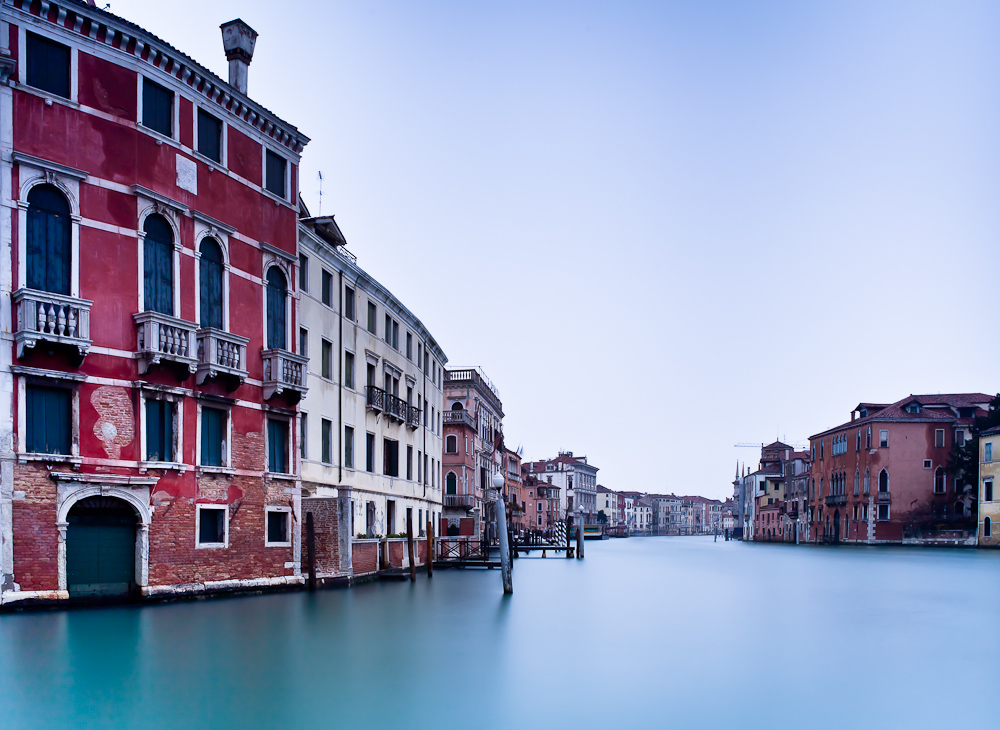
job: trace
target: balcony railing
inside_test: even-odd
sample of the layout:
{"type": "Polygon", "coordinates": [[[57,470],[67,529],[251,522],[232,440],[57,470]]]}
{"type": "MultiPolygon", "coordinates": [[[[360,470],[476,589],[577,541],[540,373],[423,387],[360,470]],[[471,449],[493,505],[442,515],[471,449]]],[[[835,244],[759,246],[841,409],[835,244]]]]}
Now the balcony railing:
{"type": "Polygon", "coordinates": [[[306,393],[305,375],[308,358],[282,349],[268,349],[260,351],[263,361],[263,372],[264,398],[268,399],[276,395],[281,395],[287,392],[293,399],[297,399],[306,393]]]}
{"type": "Polygon", "coordinates": [[[446,425],[452,424],[457,425],[466,425],[475,430],[477,427],[476,418],[466,410],[462,409],[457,411],[445,411],[443,414],[443,423],[446,425]]]}
{"type": "Polygon", "coordinates": [[[443,505],[447,507],[471,509],[476,506],[476,499],[474,495],[455,495],[447,494],[443,496],[443,505]]]}
{"type": "Polygon", "coordinates": [[[407,415],[406,422],[408,427],[414,429],[419,428],[421,419],[422,410],[414,406],[407,406],[407,415]]]}
{"type": "Polygon", "coordinates": [[[877,501],[880,503],[886,503],[891,502],[891,497],[889,491],[885,490],[886,491],[878,491],[877,495],[877,501]]]}
{"type": "Polygon", "coordinates": [[[229,333],[213,328],[202,328],[196,332],[198,363],[196,374],[196,381],[199,385],[204,383],[208,378],[225,377],[237,385],[242,384],[248,374],[246,358],[247,338],[229,333]]]}
{"type": "Polygon", "coordinates": [[[384,411],[386,406],[385,401],[386,394],[384,390],[375,386],[369,385],[366,388],[366,405],[368,409],[378,412],[384,411]]]}
{"type": "Polygon", "coordinates": [[[828,506],[842,505],[846,505],[847,501],[847,497],[846,493],[841,495],[830,495],[825,498],[825,504],[828,506]]]}
{"type": "Polygon", "coordinates": [[[92,343],[89,330],[91,301],[82,299],[25,288],[13,292],[12,300],[16,308],[16,327],[15,338],[18,358],[23,357],[26,352],[42,341],[76,347],[80,358],[85,357],[92,343]]]}
{"type": "Polygon", "coordinates": [[[196,324],[157,312],[148,311],[134,314],[133,318],[137,326],[137,351],[140,374],[145,374],[151,366],[165,361],[175,363],[188,371],[183,377],[196,371],[198,362],[195,356],[195,335],[197,328],[196,324]]]}
{"type": "Polygon", "coordinates": [[[408,412],[408,407],[405,401],[389,393],[385,393],[384,400],[385,404],[384,411],[391,418],[403,422],[407,420],[408,412]]]}

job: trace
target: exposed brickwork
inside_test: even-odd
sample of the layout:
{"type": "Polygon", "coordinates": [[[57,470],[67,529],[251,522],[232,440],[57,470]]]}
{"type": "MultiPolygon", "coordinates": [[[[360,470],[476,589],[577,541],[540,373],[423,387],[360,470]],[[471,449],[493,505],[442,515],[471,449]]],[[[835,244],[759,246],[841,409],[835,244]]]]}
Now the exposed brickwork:
{"type": "Polygon", "coordinates": [[[15,464],[14,471],[15,490],[25,491],[25,499],[13,501],[13,524],[15,581],[20,584],[22,590],[58,590],[58,538],[56,502],[56,484],[49,476],[49,470],[43,463],[15,464]]]}
{"type": "Polygon", "coordinates": [[[378,556],[378,542],[352,542],[352,559],[354,574],[359,575],[373,572],[377,570],[378,556]]]}
{"type": "Polygon", "coordinates": [[[340,574],[340,554],[338,542],[338,500],[334,498],[313,498],[302,500],[302,511],[303,529],[302,533],[301,570],[304,575],[308,572],[305,524],[308,514],[312,513],[314,522],[316,569],[318,574],[340,574]]]}
{"type": "Polygon", "coordinates": [[[90,403],[97,412],[98,417],[93,427],[93,433],[102,444],[108,458],[115,459],[120,458],[122,447],[132,443],[134,436],[134,425],[135,421],[131,398],[128,389],[116,386],[102,386],[95,389],[90,397],[90,403]]]}

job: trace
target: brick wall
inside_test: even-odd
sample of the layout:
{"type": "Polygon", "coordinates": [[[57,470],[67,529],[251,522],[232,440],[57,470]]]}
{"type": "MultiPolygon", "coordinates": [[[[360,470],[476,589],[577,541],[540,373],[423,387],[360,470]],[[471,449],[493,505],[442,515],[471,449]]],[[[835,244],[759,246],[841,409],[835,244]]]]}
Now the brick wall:
{"type": "Polygon", "coordinates": [[[305,527],[307,514],[312,514],[314,522],[316,568],[317,574],[324,575],[340,574],[340,564],[338,520],[338,500],[334,498],[311,498],[302,500],[302,532],[301,571],[304,576],[308,571],[308,558],[305,527]]]}
{"type": "Polygon", "coordinates": [[[375,572],[378,566],[378,542],[352,542],[352,543],[352,558],[354,574],[358,575],[375,572]]]}
{"type": "Polygon", "coordinates": [[[56,484],[49,476],[49,471],[44,464],[37,463],[14,465],[14,490],[25,492],[25,499],[12,502],[14,578],[23,590],[58,590],[58,538],[56,500],[56,484]]]}

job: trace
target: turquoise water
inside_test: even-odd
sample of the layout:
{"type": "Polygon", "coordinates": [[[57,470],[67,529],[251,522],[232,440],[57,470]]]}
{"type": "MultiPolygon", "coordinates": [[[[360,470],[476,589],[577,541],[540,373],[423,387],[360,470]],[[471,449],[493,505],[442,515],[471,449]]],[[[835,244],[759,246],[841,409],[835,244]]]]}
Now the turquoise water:
{"type": "Polygon", "coordinates": [[[699,538],[649,538],[588,542],[586,560],[519,559],[514,572],[515,596],[504,599],[498,571],[438,571],[430,582],[370,584],[351,589],[157,605],[0,616],[0,728],[298,728],[590,728],[594,727],[887,728],[999,728],[997,650],[1000,645],[1000,552],[888,548],[758,545],[699,538]]]}

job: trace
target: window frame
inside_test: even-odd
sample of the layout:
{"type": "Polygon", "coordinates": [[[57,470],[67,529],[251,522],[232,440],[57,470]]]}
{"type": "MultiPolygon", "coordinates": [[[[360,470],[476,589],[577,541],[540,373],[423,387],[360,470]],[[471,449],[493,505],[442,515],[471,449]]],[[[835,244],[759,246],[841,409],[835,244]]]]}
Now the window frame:
{"type": "Polygon", "coordinates": [[[185,472],[183,428],[184,420],[184,392],[176,388],[154,387],[150,384],[144,383],[139,386],[139,430],[140,466],[144,468],[175,469],[185,472]],[[174,405],[173,425],[174,461],[156,461],[147,459],[148,450],[147,437],[148,429],[147,422],[146,403],[150,400],[171,401],[174,405]]]}
{"type": "MultiPolygon", "coordinates": [[[[206,239],[210,239],[219,247],[222,257],[221,301],[222,315],[222,331],[231,333],[229,297],[231,268],[229,258],[228,233],[206,223],[195,217],[195,245],[194,250],[195,268],[195,322],[201,330],[201,261],[202,255],[201,248],[206,239]]],[[[175,267],[175,274],[180,272],[175,267]]],[[[178,311],[175,305],[175,312],[178,311]]]]}
{"type": "Polygon", "coordinates": [[[63,381],[20,377],[18,418],[19,422],[18,434],[22,437],[18,439],[18,454],[53,461],[60,461],[79,456],[79,397],[78,388],[63,381]],[[28,435],[29,421],[27,417],[28,407],[28,388],[66,391],[69,395],[69,409],[68,438],[69,453],[28,451],[29,440],[28,435]]]}
{"type": "Polygon", "coordinates": [[[889,448],[889,429],[880,429],[879,434],[879,448],[889,448]]]}
{"type": "Polygon", "coordinates": [[[291,190],[290,179],[291,165],[291,160],[284,154],[274,149],[266,144],[262,144],[262,176],[261,191],[276,200],[287,204],[289,200],[291,190]],[[281,194],[272,191],[268,186],[268,158],[269,153],[275,158],[279,159],[284,163],[283,178],[283,190],[281,194]]]}
{"type": "MultiPolygon", "coordinates": [[[[141,211],[139,216],[137,233],[138,277],[138,312],[154,311],[148,309],[145,302],[145,222],[150,216],[157,215],[163,218],[171,229],[173,238],[172,247],[173,280],[172,303],[172,311],[169,316],[179,318],[181,299],[180,272],[181,242],[179,218],[179,210],[171,206],[163,205],[159,201],[139,193],[137,197],[141,211]]],[[[226,325],[226,297],[224,291],[223,302],[223,318],[226,325]]],[[[200,285],[199,267],[195,266],[196,285],[200,285]]],[[[196,317],[200,306],[200,297],[195,296],[196,317]]],[[[226,286],[226,273],[225,268],[223,274],[224,290],[226,286]]],[[[223,255],[225,260],[226,255],[224,250],[223,255]]]]}
{"type": "Polygon", "coordinates": [[[264,533],[264,543],[265,547],[292,547],[292,508],[285,506],[277,506],[267,505],[265,508],[264,533]],[[284,514],[286,534],[288,539],[285,541],[275,541],[273,542],[269,540],[269,520],[271,514],[284,514]]]}
{"type": "Polygon", "coordinates": [[[333,342],[321,336],[320,367],[320,377],[328,381],[333,382],[333,357],[334,351],[333,342]]]}
{"type": "Polygon", "coordinates": [[[356,323],[357,319],[356,302],[357,293],[355,288],[345,284],[344,289],[343,316],[350,321],[356,323]]]}
{"type": "Polygon", "coordinates": [[[28,30],[24,23],[20,23],[18,29],[18,48],[22,50],[21,56],[23,61],[17,64],[18,82],[21,89],[44,98],[50,98],[54,101],[69,102],[74,105],[78,103],[78,48],[68,37],[64,39],[59,35],[48,35],[28,30]],[[70,96],[68,97],[37,87],[29,85],[27,79],[28,70],[27,53],[27,36],[28,32],[46,41],[67,47],[69,51],[69,86],[70,96]]]}
{"type": "Polygon", "coordinates": [[[195,462],[200,471],[208,473],[228,473],[233,471],[231,459],[232,424],[231,407],[226,404],[210,401],[198,400],[196,412],[197,421],[196,428],[195,462]],[[222,444],[222,465],[211,465],[203,463],[203,412],[205,408],[222,413],[225,420],[224,437],[222,444]]]}
{"type": "Polygon", "coordinates": [[[355,429],[353,425],[344,424],[343,440],[343,455],[344,467],[348,469],[354,470],[355,456],[355,429]]]}
{"type": "Polygon", "coordinates": [[[333,442],[333,423],[331,419],[321,418],[321,450],[320,459],[321,463],[328,465],[333,465],[333,460],[334,449],[333,442]]]}
{"type": "Polygon", "coordinates": [[[228,125],[225,120],[215,114],[207,108],[193,103],[193,153],[212,167],[217,167],[223,169],[228,169],[228,125]],[[201,151],[200,144],[201,118],[203,114],[219,122],[219,160],[215,159],[201,151]]]}
{"type": "Polygon", "coordinates": [[[941,428],[942,429],[934,429],[934,448],[945,448],[945,429],[941,428]]]}
{"type": "Polygon", "coordinates": [[[369,333],[377,338],[378,308],[377,303],[369,299],[367,303],[367,315],[366,328],[369,333]]]}
{"type": "Polygon", "coordinates": [[[197,503],[196,508],[195,541],[195,549],[225,549],[229,548],[229,510],[228,505],[213,504],[209,503],[197,503]],[[206,510],[219,511],[223,512],[223,532],[224,538],[223,542],[202,543],[200,539],[201,535],[201,520],[202,512],[206,510]]]}
{"type": "Polygon", "coordinates": [[[266,458],[265,471],[268,475],[282,477],[294,476],[295,472],[291,425],[292,419],[287,416],[277,414],[273,412],[267,412],[265,416],[265,450],[266,458]],[[286,471],[272,471],[271,454],[271,430],[270,426],[271,422],[284,424],[284,428],[286,471]]]}
{"type": "Polygon", "coordinates": [[[343,371],[341,379],[345,388],[352,390],[356,390],[356,375],[355,371],[357,358],[354,352],[345,349],[344,354],[343,371]],[[350,357],[350,363],[346,362],[348,357],[350,357]]]}
{"type": "Polygon", "coordinates": [[[333,309],[333,299],[334,277],[333,273],[329,271],[325,268],[321,267],[321,295],[320,300],[323,305],[329,308],[333,309]]]}
{"type": "Polygon", "coordinates": [[[179,120],[179,95],[177,91],[146,74],[139,72],[137,76],[138,89],[137,120],[137,128],[156,137],[173,142],[178,142],[179,120]],[[165,133],[153,127],[147,125],[144,119],[145,115],[145,85],[147,81],[153,86],[163,90],[171,95],[170,116],[170,133],[165,133]]]}

